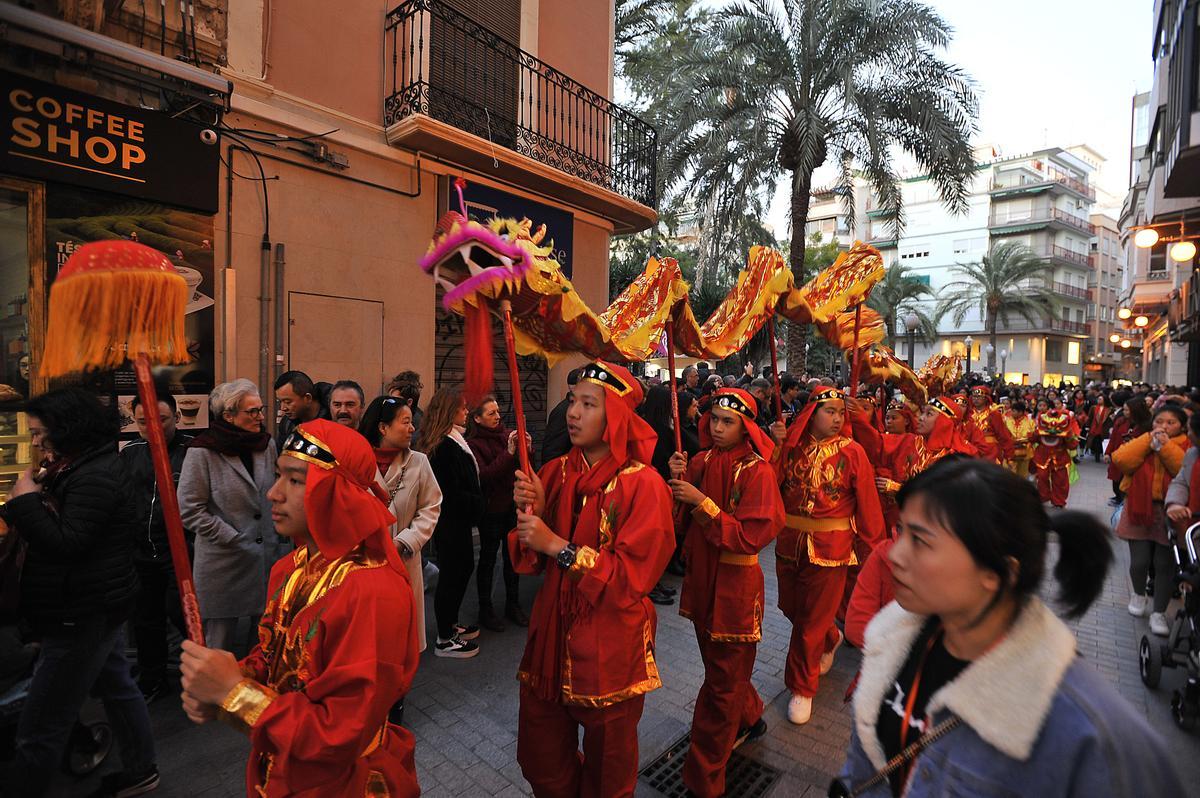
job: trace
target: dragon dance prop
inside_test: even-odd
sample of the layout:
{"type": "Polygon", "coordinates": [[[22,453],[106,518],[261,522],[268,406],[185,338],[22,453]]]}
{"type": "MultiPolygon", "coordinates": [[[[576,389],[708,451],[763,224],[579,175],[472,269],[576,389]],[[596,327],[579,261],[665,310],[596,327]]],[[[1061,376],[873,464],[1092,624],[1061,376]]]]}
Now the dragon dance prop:
{"type": "MultiPolygon", "coordinates": [[[[858,243],[803,287],[798,288],[780,252],[756,245],[731,291],[703,324],[698,322],[688,301],[688,287],[674,258],[650,258],[643,273],[602,312],[594,312],[580,296],[552,256],[552,246],[543,245],[545,226],[535,229],[529,220],[494,219],[483,225],[451,210],[440,220],[429,249],[419,265],[445,289],[444,307],[466,318],[466,392],[469,403],[482,397],[491,386],[490,314],[500,315],[501,302],[510,302],[512,332],[517,353],[544,357],[550,365],[575,352],[596,360],[639,361],[649,358],[669,326],[668,346],[698,359],[723,359],[739,351],[776,313],[796,323],[813,323],[832,344],[846,350],[854,347],[854,310],[883,274],[883,262],[875,248],[858,243]]],[[[862,309],[861,346],[882,341],[882,322],[872,310],[862,309]]]]}
{"type": "Polygon", "coordinates": [[[187,363],[184,316],[189,294],[186,282],[163,253],[131,241],[106,240],[86,244],[76,250],[61,269],[50,290],[49,319],[41,375],[52,378],[95,369],[113,369],[132,359],[136,375],[139,399],[144,409],[147,435],[188,636],[197,643],[204,644],[201,621],[165,438],[157,410],[158,400],[151,372],[151,365],[187,363]]]}

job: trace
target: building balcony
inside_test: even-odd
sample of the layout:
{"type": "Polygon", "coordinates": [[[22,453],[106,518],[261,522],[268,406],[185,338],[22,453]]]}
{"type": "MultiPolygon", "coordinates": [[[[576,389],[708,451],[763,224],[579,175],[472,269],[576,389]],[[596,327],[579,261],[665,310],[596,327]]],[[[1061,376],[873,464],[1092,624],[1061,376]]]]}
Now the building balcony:
{"type": "Polygon", "coordinates": [[[992,211],[989,221],[989,231],[994,235],[1009,235],[1031,231],[1049,226],[1081,233],[1091,236],[1095,234],[1095,226],[1082,217],[1076,216],[1060,209],[1049,206],[1043,206],[1024,210],[1001,208],[992,211]]]}
{"type": "MultiPolygon", "coordinates": [[[[1076,322],[1053,318],[1036,319],[1033,323],[1018,315],[1011,315],[1007,323],[1000,321],[997,326],[997,334],[1002,337],[1011,333],[1028,334],[1063,333],[1075,336],[1085,336],[1091,334],[1091,326],[1086,322],[1076,322]]],[[[977,321],[973,323],[968,322],[963,326],[943,334],[954,335],[968,333],[974,336],[987,334],[986,326],[981,322],[977,321]]]]}
{"type": "Polygon", "coordinates": [[[655,222],[657,133],[650,124],[458,12],[445,0],[406,0],[385,17],[384,127],[388,143],[435,156],[570,204],[613,221],[617,232],[642,230],[655,222]]]}
{"type": "Polygon", "coordinates": [[[1054,293],[1062,296],[1087,301],[1093,301],[1093,292],[1091,289],[1081,288],[1058,282],[1053,282],[1049,286],[1054,293]]]}
{"type": "Polygon", "coordinates": [[[1096,196],[1095,189],[1086,182],[1073,177],[1063,171],[1050,167],[1044,172],[1032,172],[1023,170],[1013,175],[1004,175],[993,180],[989,187],[989,193],[996,198],[1002,198],[1006,196],[1015,196],[1027,193],[1037,193],[1043,190],[1054,189],[1064,189],[1084,199],[1095,202],[1096,196]]]}

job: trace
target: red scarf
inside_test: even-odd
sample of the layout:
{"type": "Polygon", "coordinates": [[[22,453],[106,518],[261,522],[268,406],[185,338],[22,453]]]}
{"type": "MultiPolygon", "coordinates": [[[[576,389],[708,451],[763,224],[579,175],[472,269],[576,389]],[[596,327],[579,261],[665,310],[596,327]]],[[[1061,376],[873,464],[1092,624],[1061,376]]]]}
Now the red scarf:
{"type": "MultiPolygon", "coordinates": [[[[602,505],[602,492],[630,462],[650,463],[658,436],[646,421],[636,415],[635,410],[642,400],[641,386],[625,368],[603,362],[604,368],[630,388],[623,396],[605,385],[606,426],[603,438],[610,448],[609,454],[590,467],[579,447],[572,447],[563,464],[565,478],[549,490],[545,498],[546,508],[553,508],[552,528],[580,549],[587,547],[598,551],[601,513],[611,509],[602,505]]],[[[531,680],[529,687],[543,700],[556,702],[561,699],[563,682],[561,666],[564,660],[567,631],[575,621],[588,615],[590,605],[578,592],[576,583],[564,569],[551,564],[546,570],[543,588],[557,595],[556,602],[535,602],[530,627],[539,631],[529,641],[532,662],[539,663],[534,672],[553,675],[541,680],[531,680]]]]}
{"type": "Polygon", "coordinates": [[[390,448],[377,447],[373,448],[377,468],[384,477],[393,463],[403,450],[398,448],[390,448]]]}

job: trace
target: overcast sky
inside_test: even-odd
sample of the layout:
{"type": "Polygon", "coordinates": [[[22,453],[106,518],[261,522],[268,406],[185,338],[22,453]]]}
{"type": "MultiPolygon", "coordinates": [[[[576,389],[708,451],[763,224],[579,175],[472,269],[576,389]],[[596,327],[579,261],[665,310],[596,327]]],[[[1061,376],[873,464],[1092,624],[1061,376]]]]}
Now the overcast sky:
{"type": "MultiPolygon", "coordinates": [[[[1127,184],[1131,98],[1135,92],[1149,90],[1152,78],[1151,45],[1153,2],[1142,0],[928,0],[956,30],[947,57],[967,70],[975,79],[981,99],[981,114],[976,144],[997,144],[1006,155],[1045,147],[1087,143],[1107,158],[1104,181],[1106,189],[1122,195],[1127,184]]],[[[779,237],[786,234],[786,201],[777,196],[770,215],[779,237]]]]}

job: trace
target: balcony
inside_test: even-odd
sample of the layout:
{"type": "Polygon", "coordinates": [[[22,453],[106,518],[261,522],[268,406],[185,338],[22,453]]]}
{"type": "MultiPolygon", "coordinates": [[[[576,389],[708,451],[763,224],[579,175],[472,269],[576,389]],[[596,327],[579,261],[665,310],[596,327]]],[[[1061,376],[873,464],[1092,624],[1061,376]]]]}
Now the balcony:
{"type": "Polygon", "coordinates": [[[431,154],[504,181],[564,201],[613,221],[618,233],[644,229],[655,222],[657,133],[650,124],[458,12],[445,0],[408,0],[388,13],[385,22],[384,125],[388,143],[431,154]]]}
{"type": "Polygon", "coordinates": [[[1093,299],[1093,292],[1091,289],[1081,288],[1058,282],[1052,282],[1049,287],[1052,291],[1058,295],[1091,302],[1093,299]]]}
{"type": "Polygon", "coordinates": [[[1062,187],[1089,201],[1095,201],[1096,197],[1095,189],[1083,181],[1052,167],[1048,167],[1044,173],[1024,171],[1014,175],[994,179],[989,186],[989,193],[996,197],[1026,193],[1048,188],[1062,187]]]}
{"type": "Polygon", "coordinates": [[[1001,235],[1025,232],[1047,225],[1052,225],[1058,228],[1071,230],[1091,236],[1095,234],[1095,226],[1082,217],[1076,216],[1060,209],[1049,206],[1043,206],[1022,210],[1002,208],[992,211],[989,221],[989,230],[994,234],[1001,235]]]}

